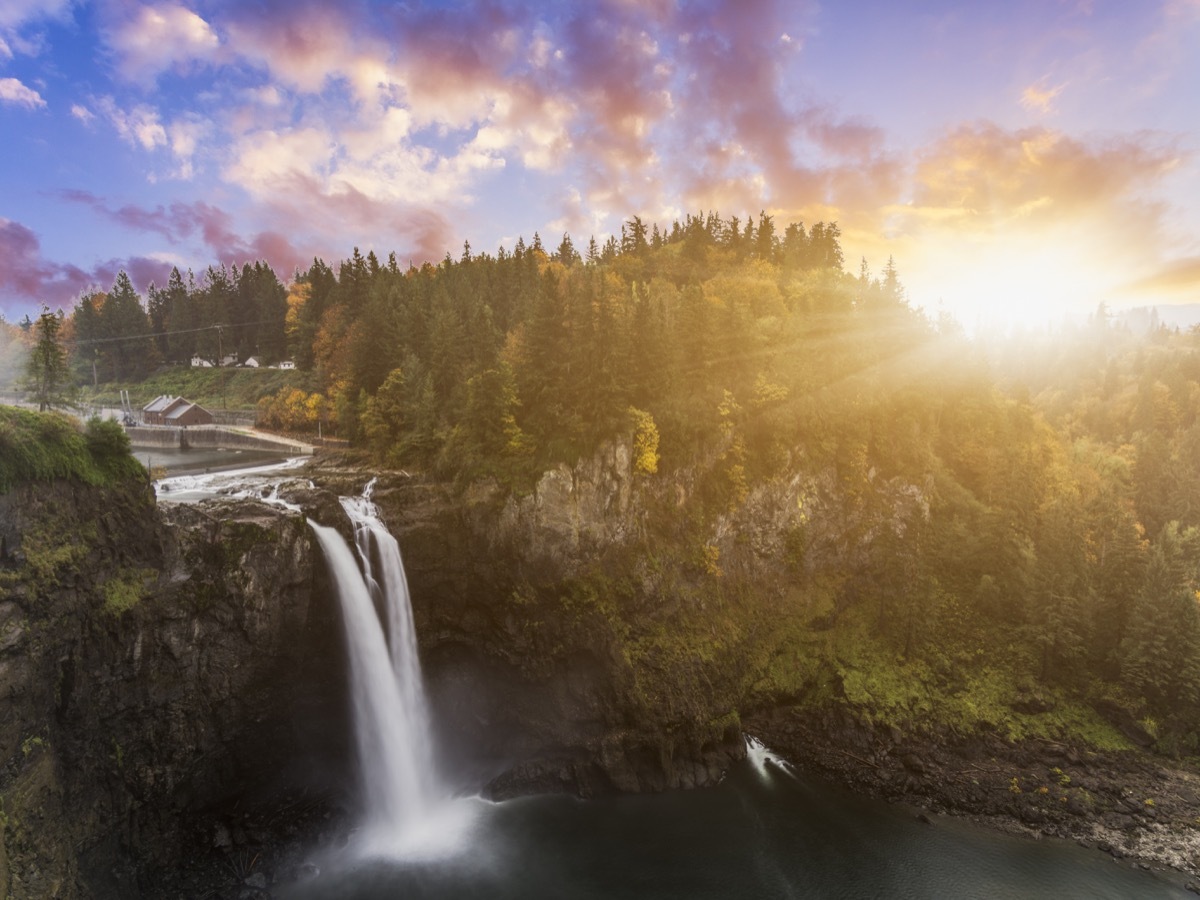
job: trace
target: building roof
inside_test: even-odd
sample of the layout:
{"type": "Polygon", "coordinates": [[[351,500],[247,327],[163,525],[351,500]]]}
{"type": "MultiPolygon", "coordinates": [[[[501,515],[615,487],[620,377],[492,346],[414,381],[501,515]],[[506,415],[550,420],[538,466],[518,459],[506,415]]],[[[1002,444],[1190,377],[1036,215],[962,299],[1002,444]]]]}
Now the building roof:
{"type": "Polygon", "coordinates": [[[168,420],[178,419],[191,409],[195,405],[189,402],[186,402],[173,409],[163,417],[168,420]]]}
{"type": "Polygon", "coordinates": [[[165,415],[165,419],[170,420],[176,420],[182,417],[189,411],[195,409],[211,418],[211,414],[200,405],[185,401],[182,405],[172,409],[165,415]]]}
{"type": "Polygon", "coordinates": [[[176,399],[168,395],[160,395],[143,408],[143,412],[162,412],[172,401],[176,399]]]}

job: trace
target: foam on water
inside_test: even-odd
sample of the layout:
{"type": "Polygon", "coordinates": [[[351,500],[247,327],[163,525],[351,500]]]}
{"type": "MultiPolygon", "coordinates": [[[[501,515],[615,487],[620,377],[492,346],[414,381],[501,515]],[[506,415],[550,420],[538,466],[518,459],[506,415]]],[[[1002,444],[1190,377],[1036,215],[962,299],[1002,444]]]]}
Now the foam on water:
{"type": "Polygon", "coordinates": [[[299,512],[299,507],[278,500],[279,474],[302,466],[308,458],[298,457],[267,465],[219,472],[166,477],[153,482],[160,500],[174,502],[195,502],[220,496],[236,499],[249,498],[270,501],[272,493],[277,504],[299,512]]]}

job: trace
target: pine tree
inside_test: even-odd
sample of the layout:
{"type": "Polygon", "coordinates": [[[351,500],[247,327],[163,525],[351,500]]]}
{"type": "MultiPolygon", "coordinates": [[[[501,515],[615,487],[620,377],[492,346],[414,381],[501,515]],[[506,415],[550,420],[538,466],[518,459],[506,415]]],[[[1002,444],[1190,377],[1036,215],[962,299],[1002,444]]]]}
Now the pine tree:
{"type": "Polygon", "coordinates": [[[39,410],[44,412],[56,406],[73,406],[74,402],[71,393],[71,379],[65,351],[61,345],[59,337],[63,321],[44,306],[33,327],[38,337],[27,362],[25,386],[33,401],[38,403],[39,410]]]}

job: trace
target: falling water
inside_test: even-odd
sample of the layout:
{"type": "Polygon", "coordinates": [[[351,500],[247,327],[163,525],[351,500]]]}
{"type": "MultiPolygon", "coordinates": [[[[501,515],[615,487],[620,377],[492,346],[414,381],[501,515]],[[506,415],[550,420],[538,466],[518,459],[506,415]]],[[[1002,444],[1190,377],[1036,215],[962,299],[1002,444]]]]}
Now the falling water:
{"type": "Polygon", "coordinates": [[[379,518],[368,492],[363,498],[342,498],[342,503],[353,522],[362,571],[353,554],[336,530],[310,522],[326,556],[342,607],[350,669],[352,703],[368,834],[377,849],[387,842],[402,843],[427,826],[440,795],[431,756],[429,717],[424,695],[408,591],[398,545],[379,518]],[[381,623],[377,603],[387,626],[381,623]]]}
{"type": "Polygon", "coordinates": [[[412,753],[420,770],[433,772],[432,748],[429,739],[429,715],[425,695],[408,584],[398,543],[379,518],[378,511],[370,499],[374,483],[373,479],[367,486],[361,498],[341,498],[342,505],[354,525],[357,550],[364,569],[364,576],[377,609],[382,610],[392,665],[404,708],[410,711],[410,720],[415,726],[412,753]]]}

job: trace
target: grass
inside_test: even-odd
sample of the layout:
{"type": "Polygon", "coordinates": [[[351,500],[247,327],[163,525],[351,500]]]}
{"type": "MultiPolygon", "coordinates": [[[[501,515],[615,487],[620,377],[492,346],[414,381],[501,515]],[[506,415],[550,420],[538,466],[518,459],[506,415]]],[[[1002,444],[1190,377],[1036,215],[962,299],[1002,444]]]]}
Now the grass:
{"type": "Polygon", "coordinates": [[[160,395],[182,396],[211,410],[229,409],[253,411],[259,399],[278,392],[283,387],[295,387],[311,392],[314,388],[314,374],[297,370],[230,368],[229,369],[180,367],[163,368],[142,382],[101,384],[98,388],[84,387],[81,392],[83,399],[96,405],[120,406],[120,390],[128,390],[134,408],[139,409],[160,395]]]}
{"type": "Polygon", "coordinates": [[[129,452],[128,440],[120,426],[115,423],[90,422],[82,428],[75,419],[56,412],[42,413],[0,405],[0,492],[6,492],[16,486],[27,482],[69,479],[96,486],[105,486],[134,477],[145,478],[145,470],[129,452]]]}

